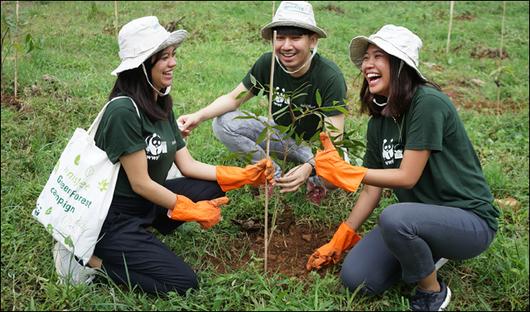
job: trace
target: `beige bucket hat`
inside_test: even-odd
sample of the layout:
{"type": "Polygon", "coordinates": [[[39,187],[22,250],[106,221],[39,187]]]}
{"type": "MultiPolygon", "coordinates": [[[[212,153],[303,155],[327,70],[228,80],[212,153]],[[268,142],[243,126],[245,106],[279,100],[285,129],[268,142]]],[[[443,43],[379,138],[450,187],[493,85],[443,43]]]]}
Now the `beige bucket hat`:
{"type": "Polygon", "coordinates": [[[370,37],[360,36],[354,37],[351,41],[349,48],[350,59],[360,70],[363,57],[367,49],[369,44],[374,44],[383,50],[387,53],[396,57],[403,61],[417,72],[422,79],[426,80],[419,70],[419,52],[422,47],[422,40],[415,34],[406,28],[405,27],[388,24],[383,26],[378,32],[369,36],[370,37]]]}
{"type": "Polygon", "coordinates": [[[153,16],[147,16],[142,18],[134,19],[122,27],[118,35],[119,51],[119,55],[121,63],[111,74],[116,76],[121,72],[138,67],[151,56],[160,51],[170,46],[178,46],[181,42],[185,40],[188,34],[186,30],[177,30],[171,33],[161,26],[157,17],[153,16]]]}
{"type": "Polygon", "coordinates": [[[261,30],[261,34],[264,39],[268,40],[272,40],[272,28],[282,26],[293,26],[309,30],[314,32],[321,38],[326,38],[327,36],[325,31],[317,26],[314,16],[312,5],[306,1],[282,1],[279,6],[271,22],[264,26],[261,30]]]}

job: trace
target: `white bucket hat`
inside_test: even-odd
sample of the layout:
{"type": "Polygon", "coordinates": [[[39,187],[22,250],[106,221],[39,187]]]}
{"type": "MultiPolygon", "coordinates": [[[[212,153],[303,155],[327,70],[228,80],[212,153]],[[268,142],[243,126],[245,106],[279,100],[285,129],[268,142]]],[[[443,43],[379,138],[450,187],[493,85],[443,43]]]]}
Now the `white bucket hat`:
{"type": "Polygon", "coordinates": [[[317,34],[321,38],[326,38],[327,36],[325,31],[317,26],[314,16],[312,5],[306,1],[282,1],[279,6],[272,20],[272,22],[264,26],[261,30],[261,34],[264,39],[268,40],[272,40],[272,28],[282,26],[293,26],[309,30],[317,34]]]}
{"type": "Polygon", "coordinates": [[[389,24],[384,26],[376,33],[369,36],[370,37],[360,36],[354,37],[351,41],[349,49],[351,62],[352,61],[360,70],[363,57],[367,49],[369,44],[374,44],[383,50],[387,53],[396,57],[403,61],[417,72],[422,79],[426,80],[419,70],[419,52],[422,46],[422,40],[416,35],[406,28],[401,26],[397,26],[389,24]]]}
{"type": "Polygon", "coordinates": [[[171,33],[161,26],[156,16],[145,16],[131,21],[122,27],[118,35],[119,53],[121,63],[111,74],[115,76],[121,72],[138,67],[151,56],[160,51],[170,46],[178,46],[187,36],[187,31],[183,30],[178,30],[171,33]]]}

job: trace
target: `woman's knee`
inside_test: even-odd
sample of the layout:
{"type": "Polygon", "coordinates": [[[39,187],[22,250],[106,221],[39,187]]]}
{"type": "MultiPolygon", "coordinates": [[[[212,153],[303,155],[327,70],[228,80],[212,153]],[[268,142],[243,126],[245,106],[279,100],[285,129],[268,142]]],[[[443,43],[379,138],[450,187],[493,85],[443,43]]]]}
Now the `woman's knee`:
{"type": "Polygon", "coordinates": [[[178,283],[174,284],[170,284],[170,288],[169,291],[174,291],[178,293],[180,295],[185,295],[187,291],[191,290],[195,290],[199,288],[199,285],[198,280],[195,274],[192,275],[194,276],[188,276],[190,277],[180,280],[178,283]]]}
{"type": "Polygon", "coordinates": [[[343,284],[346,287],[353,293],[357,292],[362,295],[367,296],[373,296],[385,291],[373,285],[365,273],[358,270],[351,269],[343,267],[340,274],[340,277],[343,284]]]}
{"type": "Polygon", "coordinates": [[[410,219],[409,212],[411,212],[411,206],[406,203],[400,203],[391,205],[384,209],[380,215],[378,224],[380,227],[383,234],[393,233],[398,232],[405,227],[410,219]]]}

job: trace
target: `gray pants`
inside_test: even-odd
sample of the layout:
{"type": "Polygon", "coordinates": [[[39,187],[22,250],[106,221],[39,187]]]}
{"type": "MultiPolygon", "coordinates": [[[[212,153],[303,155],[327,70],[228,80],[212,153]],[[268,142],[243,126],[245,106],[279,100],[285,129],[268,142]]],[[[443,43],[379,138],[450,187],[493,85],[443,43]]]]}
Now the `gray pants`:
{"type": "Polygon", "coordinates": [[[342,266],[341,275],[342,283],[352,291],[362,284],[361,293],[372,295],[380,294],[389,288],[401,279],[408,283],[414,283],[424,278],[434,271],[436,261],[440,258],[459,260],[473,258],[487,249],[496,234],[482,218],[470,211],[458,208],[423,204],[419,203],[399,203],[387,207],[381,214],[379,218],[379,224],[362,238],[347,255],[342,266]]]}
{"type": "MultiPolygon", "coordinates": [[[[245,115],[240,111],[236,110],[224,114],[214,119],[212,124],[214,134],[227,148],[233,152],[252,155],[251,162],[255,163],[266,157],[266,140],[256,145],[259,134],[266,128],[264,124],[268,123],[267,118],[259,115],[259,120],[251,119],[236,119],[236,117],[245,115]]],[[[275,129],[271,136],[270,145],[270,152],[276,154],[282,159],[286,156],[287,159],[298,163],[306,163],[314,157],[310,147],[306,146],[297,145],[294,139],[284,135],[275,129]]],[[[273,163],[276,169],[275,176],[277,178],[281,176],[281,168],[277,163],[273,163]]],[[[268,124],[275,125],[273,121],[268,124]]]]}

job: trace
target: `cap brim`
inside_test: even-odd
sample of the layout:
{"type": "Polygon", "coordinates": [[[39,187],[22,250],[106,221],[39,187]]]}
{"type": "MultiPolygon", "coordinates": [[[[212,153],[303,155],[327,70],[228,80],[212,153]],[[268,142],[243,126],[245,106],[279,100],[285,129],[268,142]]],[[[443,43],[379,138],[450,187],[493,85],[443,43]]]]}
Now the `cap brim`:
{"type": "Polygon", "coordinates": [[[188,36],[188,32],[185,30],[178,30],[171,33],[166,40],[165,40],[155,48],[146,51],[137,57],[124,60],[121,63],[116,69],[111,72],[111,75],[117,76],[121,72],[139,67],[143,62],[151,56],[160,51],[170,46],[174,46],[178,47],[188,36]]]}
{"type": "Polygon", "coordinates": [[[288,26],[297,27],[309,30],[317,34],[319,38],[327,38],[326,32],[322,29],[316,26],[311,25],[294,21],[276,21],[268,24],[261,28],[261,33],[262,37],[267,40],[272,40],[272,28],[277,27],[284,26],[288,26]]]}
{"type": "Polygon", "coordinates": [[[392,45],[388,43],[382,42],[376,42],[364,36],[357,36],[351,40],[349,49],[350,59],[354,65],[361,69],[362,61],[367,49],[370,43],[380,48],[387,53],[405,62],[409,66],[415,70],[422,79],[427,80],[422,74],[409,57],[405,56],[401,51],[397,49],[392,45]]]}
{"type": "Polygon", "coordinates": [[[364,36],[357,36],[352,39],[350,43],[349,51],[350,59],[354,65],[355,65],[360,69],[361,67],[362,59],[366,51],[369,44],[375,44],[375,43],[364,36]]]}

